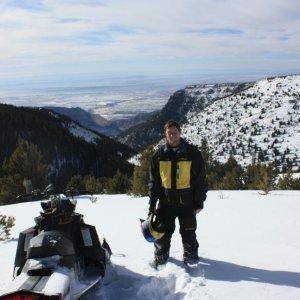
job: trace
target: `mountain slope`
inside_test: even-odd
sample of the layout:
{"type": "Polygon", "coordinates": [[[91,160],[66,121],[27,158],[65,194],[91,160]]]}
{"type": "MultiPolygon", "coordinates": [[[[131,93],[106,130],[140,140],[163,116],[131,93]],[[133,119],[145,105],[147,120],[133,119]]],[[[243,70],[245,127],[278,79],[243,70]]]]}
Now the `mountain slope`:
{"type": "Polygon", "coordinates": [[[229,155],[233,154],[239,163],[248,164],[254,159],[258,159],[263,162],[270,162],[275,161],[282,166],[293,166],[296,172],[300,165],[300,75],[282,77],[268,78],[257,82],[245,91],[220,99],[204,109],[203,111],[190,111],[187,115],[187,120],[182,129],[183,136],[196,145],[201,145],[201,138],[206,138],[212,150],[214,158],[223,162],[228,159],[229,155]]]}
{"type": "Polygon", "coordinates": [[[78,122],[83,126],[99,133],[111,136],[118,135],[116,134],[120,133],[120,129],[114,124],[97,114],[95,114],[85,111],[85,110],[78,107],[74,108],[60,107],[44,107],[50,110],[59,114],[64,115],[72,119],[73,120],[78,122]]]}
{"type": "Polygon", "coordinates": [[[56,183],[60,185],[66,181],[74,174],[93,174],[97,176],[111,177],[119,169],[126,173],[131,173],[132,167],[125,160],[133,153],[130,148],[115,141],[105,136],[84,128],[79,124],[66,117],[51,112],[45,109],[18,107],[0,104],[0,163],[13,152],[19,137],[27,140],[36,145],[42,153],[47,164],[50,164],[50,178],[56,183]]]}
{"type": "Polygon", "coordinates": [[[186,121],[187,113],[191,111],[200,111],[215,101],[226,96],[234,94],[250,86],[250,84],[225,83],[227,84],[206,84],[190,86],[176,92],[172,95],[161,111],[155,112],[144,122],[121,133],[118,137],[119,141],[129,146],[137,151],[146,148],[146,147],[159,141],[163,135],[163,126],[168,120],[172,119],[182,123],[186,121]]]}

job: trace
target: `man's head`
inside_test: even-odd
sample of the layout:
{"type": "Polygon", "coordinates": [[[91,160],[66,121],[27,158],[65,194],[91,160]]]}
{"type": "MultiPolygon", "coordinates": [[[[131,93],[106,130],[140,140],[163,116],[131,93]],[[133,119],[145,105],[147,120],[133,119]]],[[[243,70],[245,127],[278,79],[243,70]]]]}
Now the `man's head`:
{"type": "Polygon", "coordinates": [[[178,147],[180,143],[181,133],[180,125],[175,121],[171,120],[165,124],[164,129],[165,136],[168,143],[171,147],[178,147]]]}

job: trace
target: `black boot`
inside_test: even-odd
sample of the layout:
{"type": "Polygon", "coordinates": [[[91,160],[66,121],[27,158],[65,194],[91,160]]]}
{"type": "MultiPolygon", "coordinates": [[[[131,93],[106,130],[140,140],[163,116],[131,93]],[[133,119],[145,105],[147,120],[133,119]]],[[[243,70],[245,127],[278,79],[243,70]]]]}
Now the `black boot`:
{"type": "Polygon", "coordinates": [[[184,263],[189,264],[193,264],[198,263],[200,259],[197,253],[184,253],[183,258],[184,263]]]}
{"type": "Polygon", "coordinates": [[[163,265],[167,263],[169,257],[169,253],[165,253],[167,254],[159,255],[155,255],[154,260],[154,264],[156,267],[160,265],[163,265]]]}

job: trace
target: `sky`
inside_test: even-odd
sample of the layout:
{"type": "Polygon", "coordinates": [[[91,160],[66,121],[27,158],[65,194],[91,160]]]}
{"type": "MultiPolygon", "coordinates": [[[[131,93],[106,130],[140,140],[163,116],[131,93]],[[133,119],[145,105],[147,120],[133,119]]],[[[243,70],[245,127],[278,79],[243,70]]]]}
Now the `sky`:
{"type": "Polygon", "coordinates": [[[61,78],[65,76],[113,76],[158,76],[182,74],[208,74],[212,76],[222,74],[234,74],[238,76],[244,74],[281,74],[300,73],[300,0],[175,0],[112,0],[0,0],[0,85],[11,80],[15,82],[34,79],[61,78]]]}

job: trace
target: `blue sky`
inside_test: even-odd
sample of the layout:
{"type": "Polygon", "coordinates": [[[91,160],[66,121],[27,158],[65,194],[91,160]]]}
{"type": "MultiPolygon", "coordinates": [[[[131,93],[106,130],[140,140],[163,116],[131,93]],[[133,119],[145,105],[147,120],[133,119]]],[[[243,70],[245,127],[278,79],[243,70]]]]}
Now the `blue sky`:
{"type": "Polygon", "coordinates": [[[23,78],[37,78],[60,77],[75,74],[97,74],[97,76],[124,76],[149,75],[153,76],[183,74],[230,74],[243,75],[247,74],[300,73],[300,0],[254,0],[250,1],[240,0],[125,0],[78,0],[1,0],[0,5],[0,82],[10,79],[17,81],[23,78]]]}

